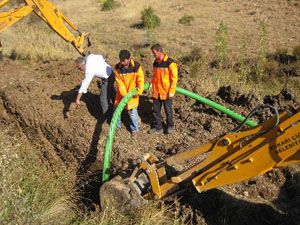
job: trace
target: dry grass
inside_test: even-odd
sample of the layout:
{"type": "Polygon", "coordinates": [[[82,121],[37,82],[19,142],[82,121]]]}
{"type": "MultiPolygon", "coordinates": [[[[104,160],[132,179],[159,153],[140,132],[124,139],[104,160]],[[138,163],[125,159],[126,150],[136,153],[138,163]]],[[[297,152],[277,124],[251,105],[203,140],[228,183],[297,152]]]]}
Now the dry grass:
{"type": "Polygon", "coordinates": [[[191,23],[194,19],[194,17],[190,15],[185,14],[185,15],[178,20],[179,23],[186,26],[191,26],[191,23]]]}
{"type": "Polygon", "coordinates": [[[1,200],[0,211],[0,224],[58,224],[58,221],[63,222],[59,224],[66,224],[71,220],[73,215],[67,195],[67,191],[72,183],[68,172],[58,169],[54,175],[46,165],[41,162],[39,154],[36,150],[30,148],[25,144],[20,142],[19,138],[8,136],[13,131],[11,126],[0,132],[0,170],[1,174],[0,195],[1,200]]]}
{"type": "Polygon", "coordinates": [[[157,203],[145,206],[133,213],[122,214],[118,209],[107,207],[100,212],[98,206],[96,211],[90,214],[80,212],[74,204],[72,200],[74,195],[73,190],[74,177],[69,172],[64,170],[59,165],[56,169],[55,174],[40,160],[40,156],[38,151],[21,142],[19,138],[9,136],[13,129],[11,126],[0,132],[0,171],[1,175],[0,192],[1,203],[0,206],[0,224],[39,224],[43,225],[84,224],[140,224],[144,225],[157,224],[178,224],[179,219],[173,218],[170,213],[170,207],[157,203]]]}
{"type": "MultiPolygon", "coordinates": [[[[231,34],[229,44],[231,52],[238,52],[237,44],[245,34],[249,40],[249,52],[254,54],[259,44],[257,39],[257,35],[261,21],[265,21],[270,32],[268,38],[266,50],[271,51],[283,46],[287,48],[291,48],[299,43],[300,35],[298,9],[295,5],[284,2],[273,1],[266,3],[245,2],[241,0],[235,0],[229,5],[222,1],[199,1],[195,0],[187,1],[178,0],[170,1],[161,1],[155,0],[149,1],[141,0],[131,1],[117,0],[120,5],[116,10],[105,12],[101,11],[101,1],[92,1],[68,0],[64,1],[54,1],[67,16],[84,31],[90,31],[93,44],[93,50],[105,54],[109,54],[112,60],[117,60],[117,52],[122,48],[129,48],[138,43],[143,44],[148,41],[147,32],[133,26],[141,23],[140,13],[147,6],[152,7],[161,19],[161,27],[154,32],[157,40],[165,45],[168,52],[173,55],[179,55],[188,52],[196,45],[204,47],[208,50],[213,50],[215,45],[215,32],[222,21],[227,24],[231,34]],[[187,14],[194,17],[192,29],[188,26],[179,26],[179,19],[187,14]],[[289,16],[284,15],[289,11],[289,16]],[[275,18],[274,13],[278,14],[275,18]]],[[[4,53],[9,54],[14,48],[19,55],[26,55],[28,51],[26,46],[34,47],[36,54],[46,57],[59,58],[72,58],[77,53],[59,38],[48,28],[35,27],[23,21],[5,31],[2,35],[4,47],[4,53]],[[25,27],[30,30],[25,32],[25,27]]],[[[30,58],[38,58],[41,56],[34,56],[30,58]]]]}
{"type": "Polygon", "coordinates": [[[118,3],[114,0],[105,0],[104,2],[103,0],[102,7],[102,11],[109,11],[114,9],[118,7],[118,3]]]}
{"type": "MultiPolygon", "coordinates": [[[[235,0],[229,5],[222,1],[185,1],[179,0],[162,2],[157,0],[148,1],[142,0],[130,1],[118,0],[119,7],[111,11],[101,11],[102,1],[90,1],[66,0],[64,1],[54,1],[65,14],[83,31],[89,31],[91,35],[92,46],[89,50],[94,53],[100,53],[106,56],[111,65],[118,61],[118,50],[125,48],[133,51],[133,55],[138,57],[140,52],[148,58],[152,58],[149,46],[155,42],[162,43],[167,53],[177,60],[188,54],[194,49],[200,47],[204,54],[201,64],[208,64],[215,60],[214,56],[219,53],[215,51],[217,31],[221,24],[225,24],[228,33],[226,39],[226,52],[222,57],[228,58],[230,65],[240,61],[240,66],[238,74],[235,70],[219,71],[211,71],[209,66],[201,68],[197,73],[201,72],[202,77],[212,73],[217,76],[207,78],[212,81],[211,88],[205,91],[215,90],[219,85],[231,83],[238,80],[237,85],[241,85],[247,90],[256,89],[258,85],[252,86],[250,73],[259,73],[260,80],[264,71],[264,54],[284,48],[291,52],[299,45],[300,35],[298,8],[294,3],[273,1],[266,3],[245,2],[241,0],[235,0]],[[160,27],[150,32],[141,28],[141,12],[146,7],[152,7],[161,20],[160,27]],[[186,15],[194,18],[192,26],[182,26],[178,21],[186,15]],[[252,58],[258,61],[254,64],[247,64],[246,60],[252,58]],[[262,35],[262,23],[266,30],[262,35]],[[222,79],[222,74],[228,79],[222,79]],[[274,17],[274,13],[279,16],[274,17]],[[284,15],[288,12],[289,16],[284,15]]],[[[5,55],[20,59],[47,60],[57,60],[66,58],[73,59],[78,55],[72,46],[64,41],[40,20],[25,19],[2,33],[3,50],[5,55]]],[[[282,85],[277,81],[273,81],[261,85],[264,93],[269,91],[268,85],[280,84],[273,91],[280,89],[282,85]]],[[[300,82],[296,81],[292,88],[297,87],[300,82]]]]}

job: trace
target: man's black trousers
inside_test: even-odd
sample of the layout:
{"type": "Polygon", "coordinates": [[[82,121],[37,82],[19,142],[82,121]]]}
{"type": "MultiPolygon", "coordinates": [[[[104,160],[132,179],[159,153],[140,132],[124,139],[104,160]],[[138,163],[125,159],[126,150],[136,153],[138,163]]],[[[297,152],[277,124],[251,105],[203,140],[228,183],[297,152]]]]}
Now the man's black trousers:
{"type": "Polygon", "coordinates": [[[108,79],[101,79],[101,84],[100,101],[103,115],[103,119],[110,119],[110,115],[112,114],[112,111],[114,103],[116,93],[114,87],[115,78],[115,74],[114,73],[110,75],[108,79]]]}
{"type": "Polygon", "coordinates": [[[153,114],[155,121],[155,125],[153,126],[157,129],[162,129],[162,122],[161,109],[163,104],[165,112],[166,113],[167,121],[166,120],[168,128],[169,127],[173,127],[174,123],[173,122],[173,116],[172,103],[172,99],[164,100],[157,99],[153,99],[153,114]]]}

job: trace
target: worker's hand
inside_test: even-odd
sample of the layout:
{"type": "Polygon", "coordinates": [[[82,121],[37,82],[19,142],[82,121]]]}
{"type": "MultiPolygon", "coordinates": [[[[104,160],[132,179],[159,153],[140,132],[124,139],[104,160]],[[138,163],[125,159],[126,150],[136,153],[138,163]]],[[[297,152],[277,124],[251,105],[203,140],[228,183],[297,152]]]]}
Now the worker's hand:
{"type": "Polygon", "coordinates": [[[80,100],[78,99],[77,101],[77,98],[75,102],[76,106],[80,106],[81,104],[80,100]]]}
{"type": "Polygon", "coordinates": [[[80,98],[81,100],[82,93],[78,93],[76,98],[75,103],[77,107],[81,105],[80,98]]]}
{"type": "Polygon", "coordinates": [[[173,93],[169,93],[169,98],[173,98],[174,96],[174,94],[173,93]]]}

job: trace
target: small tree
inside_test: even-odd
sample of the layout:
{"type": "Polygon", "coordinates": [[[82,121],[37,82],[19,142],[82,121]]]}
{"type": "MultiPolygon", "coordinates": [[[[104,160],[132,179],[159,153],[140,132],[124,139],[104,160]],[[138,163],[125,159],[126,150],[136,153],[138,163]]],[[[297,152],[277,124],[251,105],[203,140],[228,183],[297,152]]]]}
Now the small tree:
{"type": "Polygon", "coordinates": [[[159,26],[161,21],[160,22],[160,18],[155,14],[153,9],[151,7],[147,7],[141,12],[141,16],[143,27],[147,29],[152,30],[159,26]]]}
{"type": "Polygon", "coordinates": [[[216,46],[215,46],[218,58],[218,60],[222,66],[225,66],[226,58],[227,60],[228,44],[228,29],[226,25],[222,22],[221,22],[218,29],[216,33],[216,46]]]}

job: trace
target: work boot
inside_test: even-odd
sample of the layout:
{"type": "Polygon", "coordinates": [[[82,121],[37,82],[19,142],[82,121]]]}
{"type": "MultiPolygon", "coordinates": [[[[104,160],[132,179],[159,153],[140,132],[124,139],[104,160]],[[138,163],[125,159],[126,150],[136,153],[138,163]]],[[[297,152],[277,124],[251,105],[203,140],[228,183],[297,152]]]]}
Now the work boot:
{"type": "Polygon", "coordinates": [[[168,127],[167,130],[167,134],[172,134],[174,131],[173,127],[168,127]]]}
{"type": "Polygon", "coordinates": [[[147,132],[150,134],[158,133],[162,133],[163,130],[162,129],[152,128],[147,132]]]}
{"type": "Polygon", "coordinates": [[[133,140],[137,140],[137,132],[132,132],[131,135],[131,139],[133,140]]]}

